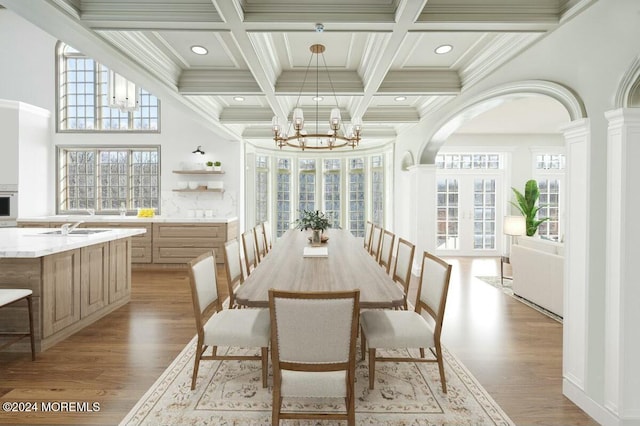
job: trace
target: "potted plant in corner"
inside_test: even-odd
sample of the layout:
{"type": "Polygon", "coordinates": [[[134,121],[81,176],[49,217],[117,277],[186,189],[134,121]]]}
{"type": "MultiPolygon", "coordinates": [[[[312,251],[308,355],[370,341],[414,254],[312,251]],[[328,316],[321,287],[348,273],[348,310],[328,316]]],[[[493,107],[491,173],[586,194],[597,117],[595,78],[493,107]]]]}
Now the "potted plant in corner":
{"type": "Polygon", "coordinates": [[[512,189],[516,197],[517,203],[512,202],[510,203],[519,210],[525,218],[526,224],[526,236],[533,236],[537,231],[539,225],[544,222],[550,219],[549,217],[540,218],[536,218],[538,211],[545,206],[536,205],[539,197],[539,188],[536,180],[531,179],[526,182],[524,194],[512,187],[512,189]]]}
{"type": "Polygon", "coordinates": [[[219,161],[217,161],[213,163],[213,170],[216,171],[221,171],[221,162],[219,161]]]}
{"type": "Polygon", "coordinates": [[[322,236],[323,232],[330,227],[330,222],[325,213],[318,210],[300,210],[298,219],[294,220],[295,229],[305,230],[312,229],[311,244],[319,244],[324,241],[328,240],[328,238],[322,236]]]}
{"type": "Polygon", "coordinates": [[[207,163],[206,161],[206,170],[208,171],[212,171],[213,169],[214,163],[212,161],[208,161],[207,163]]]}

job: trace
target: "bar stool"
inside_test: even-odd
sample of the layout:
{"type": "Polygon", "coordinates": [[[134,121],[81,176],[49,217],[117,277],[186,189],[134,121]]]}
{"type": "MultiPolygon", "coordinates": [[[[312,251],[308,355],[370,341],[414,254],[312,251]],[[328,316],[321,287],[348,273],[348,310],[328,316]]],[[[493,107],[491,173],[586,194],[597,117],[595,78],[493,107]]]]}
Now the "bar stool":
{"type": "Polygon", "coordinates": [[[0,309],[19,301],[26,299],[28,308],[29,324],[29,333],[19,332],[0,332],[0,335],[5,336],[14,336],[14,339],[11,340],[0,346],[0,350],[18,341],[27,336],[30,336],[32,360],[35,360],[35,349],[33,323],[32,300],[32,290],[28,289],[0,289],[0,309]]]}

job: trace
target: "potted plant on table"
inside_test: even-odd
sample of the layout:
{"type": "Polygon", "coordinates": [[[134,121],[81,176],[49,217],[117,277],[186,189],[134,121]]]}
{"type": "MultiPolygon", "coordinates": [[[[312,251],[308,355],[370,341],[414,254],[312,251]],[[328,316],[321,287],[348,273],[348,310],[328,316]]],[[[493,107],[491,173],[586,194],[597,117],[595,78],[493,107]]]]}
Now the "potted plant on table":
{"type": "Polygon", "coordinates": [[[526,224],[526,236],[533,236],[536,232],[540,224],[550,219],[549,217],[539,218],[535,218],[538,212],[544,205],[536,205],[539,197],[539,190],[537,181],[532,179],[526,182],[524,194],[512,187],[512,189],[516,197],[517,203],[512,202],[510,203],[519,210],[525,218],[526,224]]]}
{"type": "Polygon", "coordinates": [[[311,240],[312,244],[318,244],[329,239],[322,236],[323,232],[330,227],[331,224],[329,219],[324,212],[317,210],[300,210],[298,219],[294,220],[295,229],[305,230],[312,229],[312,235],[311,240]]]}
{"type": "Polygon", "coordinates": [[[213,170],[216,171],[221,171],[221,162],[219,161],[217,161],[213,163],[213,170]]]}

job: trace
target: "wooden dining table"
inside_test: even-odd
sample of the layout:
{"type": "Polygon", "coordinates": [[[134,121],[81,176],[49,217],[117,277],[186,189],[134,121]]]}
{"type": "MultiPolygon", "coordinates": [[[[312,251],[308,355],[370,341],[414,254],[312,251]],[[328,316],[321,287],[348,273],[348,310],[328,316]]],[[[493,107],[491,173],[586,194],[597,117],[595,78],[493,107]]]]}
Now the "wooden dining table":
{"type": "Polygon", "coordinates": [[[250,307],[268,307],[268,291],[272,288],[280,290],[316,292],[321,291],[337,291],[360,289],[360,308],[391,308],[404,306],[403,291],[385,272],[385,271],[363,247],[362,240],[355,237],[348,231],[339,229],[330,229],[324,232],[329,240],[320,246],[327,248],[328,255],[324,257],[307,257],[303,255],[305,247],[312,247],[309,240],[310,232],[291,229],[286,232],[277,242],[237,290],[236,301],[239,305],[250,307]]]}

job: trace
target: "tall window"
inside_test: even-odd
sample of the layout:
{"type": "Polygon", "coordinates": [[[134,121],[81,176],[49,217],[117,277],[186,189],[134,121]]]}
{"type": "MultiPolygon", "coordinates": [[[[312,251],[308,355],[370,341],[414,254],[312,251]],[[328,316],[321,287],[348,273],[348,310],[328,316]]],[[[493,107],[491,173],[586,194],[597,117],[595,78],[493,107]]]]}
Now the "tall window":
{"type": "Polygon", "coordinates": [[[325,159],[324,164],[324,210],[326,214],[331,222],[331,227],[340,227],[341,209],[341,160],[337,159],[325,159]]]}
{"type": "Polygon", "coordinates": [[[278,238],[289,229],[291,220],[291,204],[290,200],[291,186],[291,159],[278,158],[277,163],[277,183],[276,206],[276,230],[278,238]]]}
{"type": "Polygon", "coordinates": [[[94,148],[76,147],[59,147],[57,159],[58,177],[57,181],[58,203],[58,213],[64,213],[88,209],[93,209],[97,212],[116,212],[123,207],[129,210],[140,208],[160,208],[160,147],[137,147],[133,148],[113,147],[94,148]]]}
{"type": "Polygon", "coordinates": [[[263,155],[258,155],[256,158],[256,223],[261,223],[268,220],[268,178],[269,174],[268,165],[268,157],[263,155]]]}
{"type": "Polygon", "coordinates": [[[455,178],[437,178],[437,232],[436,236],[438,249],[458,249],[459,239],[459,199],[458,180],[455,178]]]}
{"type": "Polygon", "coordinates": [[[349,228],[354,236],[360,237],[364,237],[365,219],[365,183],[364,162],[364,158],[355,158],[349,160],[349,210],[348,214],[349,220],[349,228]]]}
{"type": "Polygon", "coordinates": [[[315,196],[316,186],[316,160],[310,159],[301,159],[299,162],[299,194],[298,209],[299,211],[306,210],[316,210],[315,196]]]}
{"type": "Polygon", "coordinates": [[[557,241],[561,239],[560,218],[560,212],[561,208],[560,201],[562,182],[564,176],[565,162],[565,156],[562,154],[537,154],[535,157],[535,177],[538,183],[540,193],[539,204],[542,208],[538,211],[537,218],[549,217],[550,219],[542,223],[538,228],[538,233],[540,237],[557,241]]]}
{"type": "Polygon", "coordinates": [[[384,163],[382,155],[378,155],[371,158],[371,164],[372,170],[371,174],[372,184],[372,221],[376,226],[384,227],[384,163]]]}
{"type": "Polygon", "coordinates": [[[58,131],[126,131],[159,132],[159,101],[155,96],[144,90],[140,90],[139,107],[136,111],[130,112],[123,111],[109,106],[108,92],[109,69],[106,67],[69,46],[61,44],[58,56],[57,92],[58,104],[58,131]]]}

